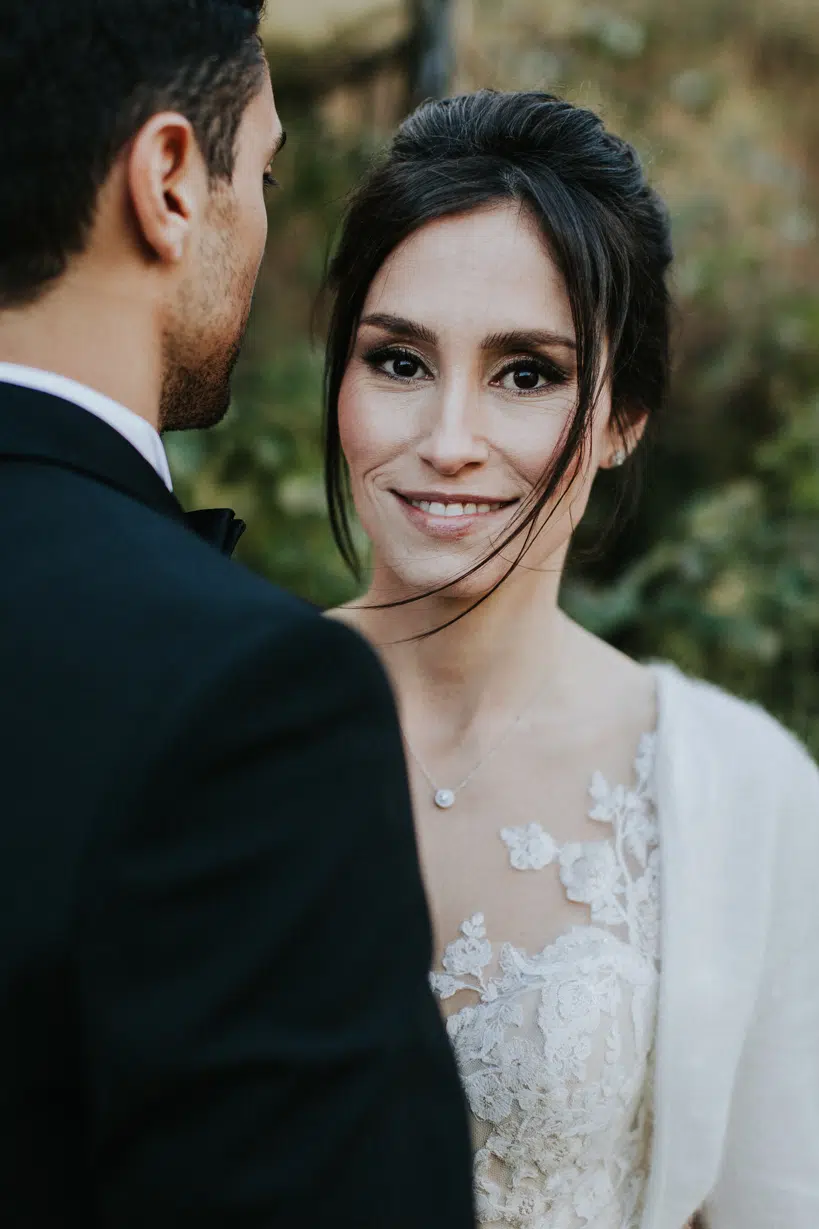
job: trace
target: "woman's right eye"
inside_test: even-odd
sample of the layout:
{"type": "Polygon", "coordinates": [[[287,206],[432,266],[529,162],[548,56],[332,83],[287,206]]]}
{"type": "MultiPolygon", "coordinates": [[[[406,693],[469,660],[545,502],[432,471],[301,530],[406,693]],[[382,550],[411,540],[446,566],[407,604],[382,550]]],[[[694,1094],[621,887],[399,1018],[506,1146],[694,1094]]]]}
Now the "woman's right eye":
{"type": "Polygon", "coordinates": [[[366,362],[376,370],[382,372],[393,379],[405,381],[413,380],[426,373],[426,369],[419,358],[410,353],[392,350],[379,350],[366,355],[366,362]]]}
{"type": "Polygon", "coordinates": [[[390,374],[403,379],[411,379],[416,377],[420,369],[420,365],[417,360],[404,357],[397,357],[387,360],[387,369],[390,374]]]}

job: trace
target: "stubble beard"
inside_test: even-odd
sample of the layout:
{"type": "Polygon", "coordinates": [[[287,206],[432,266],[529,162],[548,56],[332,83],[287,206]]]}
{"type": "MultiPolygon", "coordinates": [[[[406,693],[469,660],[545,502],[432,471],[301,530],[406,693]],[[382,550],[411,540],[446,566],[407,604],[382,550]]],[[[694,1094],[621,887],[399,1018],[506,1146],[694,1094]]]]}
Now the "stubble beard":
{"type": "Polygon", "coordinates": [[[216,223],[200,254],[201,281],[184,286],[165,332],[163,347],[163,375],[160,402],[160,430],[206,429],[216,425],[226,416],[231,400],[231,378],[240,354],[250,315],[255,279],[241,269],[230,243],[233,219],[229,206],[216,210],[216,223]]]}
{"type": "Polygon", "coordinates": [[[180,351],[177,338],[166,339],[165,363],[160,405],[160,424],[163,431],[206,429],[216,425],[226,416],[231,400],[231,377],[240,353],[244,330],[228,348],[217,354],[203,355],[198,358],[180,351]]]}

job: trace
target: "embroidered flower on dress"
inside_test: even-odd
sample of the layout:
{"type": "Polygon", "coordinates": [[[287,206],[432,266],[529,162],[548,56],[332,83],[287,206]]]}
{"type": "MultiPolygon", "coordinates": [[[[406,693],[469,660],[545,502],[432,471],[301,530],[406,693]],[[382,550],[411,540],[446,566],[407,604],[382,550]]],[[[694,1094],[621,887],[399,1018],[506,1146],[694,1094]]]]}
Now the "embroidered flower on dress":
{"type": "Polygon", "coordinates": [[[513,1110],[513,1092],[505,1080],[503,1070],[481,1069],[470,1074],[462,1070],[461,1074],[468,1101],[473,1113],[483,1121],[497,1125],[508,1119],[513,1110]]]}
{"type": "Polygon", "coordinates": [[[618,924],[624,921],[623,909],[616,899],[625,886],[622,867],[618,861],[615,849],[608,841],[568,843],[562,847],[559,855],[561,880],[571,901],[590,905],[592,919],[595,923],[618,924]]]}
{"type": "Polygon", "coordinates": [[[657,826],[651,811],[650,805],[646,799],[635,795],[631,800],[627,823],[623,827],[623,848],[635,858],[641,866],[645,868],[649,846],[657,840],[658,836],[657,826]]]}
{"type": "Polygon", "coordinates": [[[463,923],[461,927],[462,938],[449,945],[442,962],[444,969],[455,977],[469,975],[480,979],[484,967],[490,962],[492,954],[491,942],[486,938],[484,915],[479,913],[463,923]]]}
{"type": "Polygon", "coordinates": [[[563,1129],[563,1124],[551,1121],[549,1116],[543,1115],[539,1120],[533,1117],[525,1123],[525,1134],[529,1141],[529,1152],[532,1160],[543,1173],[548,1174],[568,1166],[572,1168],[584,1152],[585,1142],[580,1136],[570,1134],[563,1129]]]}
{"type": "Polygon", "coordinates": [[[651,802],[656,802],[653,786],[654,780],[654,769],[657,747],[657,734],[647,734],[641,737],[635,763],[635,770],[637,777],[637,792],[646,795],[651,802]]]}
{"type": "Polygon", "coordinates": [[[509,849],[511,866],[519,870],[539,870],[544,868],[554,860],[558,851],[558,846],[549,834],[538,823],[532,823],[525,827],[509,828],[502,829],[500,834],[502,839],[509,849]]]}
{"type": "Polygon", "coordinates": [[[599,1218],[607,1209],[612,1207],[614,1198],[614,1192],[610,1178],[605,1169],[598,1168],[586,1174],[580,1183],[574,1197],[574,1205],[576,1213],[587,1222],[597,1223],[599,1218]]]}
{"type": "Polygon", "coordinates": [[[635,881],[632,898],[635,930],[639,945],[647,949],[655,947],[659,935],[660,923],[659,905],[660,881],[659,848],[652,848],[647,855],[644,873],[635,881]]]}
{"type": "Polygon", "coordinates": [[[462,989],[468,988],[466,984],[449,975],[434,972],[429,974],[429,982],[433,991],[442,1000],[448,999],[462,989]]]}
{"type": "Polygon", "coordinates": [[[521,1191],[515,1200],[513,1207],[509,1209],[513,1218],[510,1224],[528,1227],[533,1224],[537,1226],[543,1225],[544,1229],[548,1229],[550,1223],[544,1214],[549,1210],[544,1194],[530,1187],[521,1191]]]}
{"type": "Polygon", "coordinates": [[[442,960],[445,973],[430,973],[429,980],[432,989],[442,999],[450,998],[461,989],[475,990],[476,986],[463,978],[472,978],[489,999],[494,997],[492,989],[487,987],[482,972],[492,959],[492,946],[486,935],[483,914],[475,914],[472,918],[464,922],[460,929],[462,937],[448,946],[442,960]]]}
{"type": "Polygon", "coordinates": [[[608,783],[603,774],[598,771],[593,774],[589,790],[589,794],[595,804],[589,811],[589,817],[597,821],[611,823],[623,812],[626,803],[627,793],[625,787],[619,785],[613,788],[608,783]]]}

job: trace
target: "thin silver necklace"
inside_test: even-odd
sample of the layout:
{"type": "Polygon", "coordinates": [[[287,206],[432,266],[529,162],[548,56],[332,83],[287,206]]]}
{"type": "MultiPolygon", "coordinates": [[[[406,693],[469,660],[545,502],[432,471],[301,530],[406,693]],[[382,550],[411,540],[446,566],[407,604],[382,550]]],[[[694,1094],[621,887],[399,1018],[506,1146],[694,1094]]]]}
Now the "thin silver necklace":
{"type": "Polygon", "coordinates": [[[540,687],[502,735],[479,760],[463,780],[457,785],[451,788],[438,787],[413,747],[405,731],[403,735],[406,746],[433,791],[433,801],[436,807],[442,810],[449,810],[454,806],[458,795],[473,778],[501,748],[513,733],[540,693],[540,687]]]}

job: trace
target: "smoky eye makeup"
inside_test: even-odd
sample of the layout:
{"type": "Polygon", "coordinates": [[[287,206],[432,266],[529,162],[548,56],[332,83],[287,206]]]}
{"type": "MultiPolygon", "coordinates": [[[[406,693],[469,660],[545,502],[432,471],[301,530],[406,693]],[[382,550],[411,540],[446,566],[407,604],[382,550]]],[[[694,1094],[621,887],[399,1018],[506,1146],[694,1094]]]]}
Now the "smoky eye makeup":
{"type": "Polygon", "coordinates": [[[573,377],[573,373],[551,358],[543,355],[529,354],[508,358],[491,378],[490,383],[494,385],[503,385],[519,393],[543,392],[553,388],[559,388],[569,383],[573,377]],[[504,384],[511,376],[511,385],[504,384]]]}
{"type": "MultiPolygon", "coordinates": [[[[488,379],[489,384],[519,395],[540,394],[565,386],[573,379],[574,373],[550,356],[531,352],[506,356],[488,379]]],[[[394,381],[408,383],[421,378],[428,378],[432,373],[428,363],[415,350],[398,342],[382,342],[364,346],[359,353],[360,360],[374,372],[394,381]]]]}
{"type": "Polygon", "coordinates": [[[412,381],[422,375],[429,375],[429,368],[417,353],[405,347],[395,344],[382,344],[366,347],[361,355],[362,361],[373,370],[392,379],[403,381],[412,381]]]}

